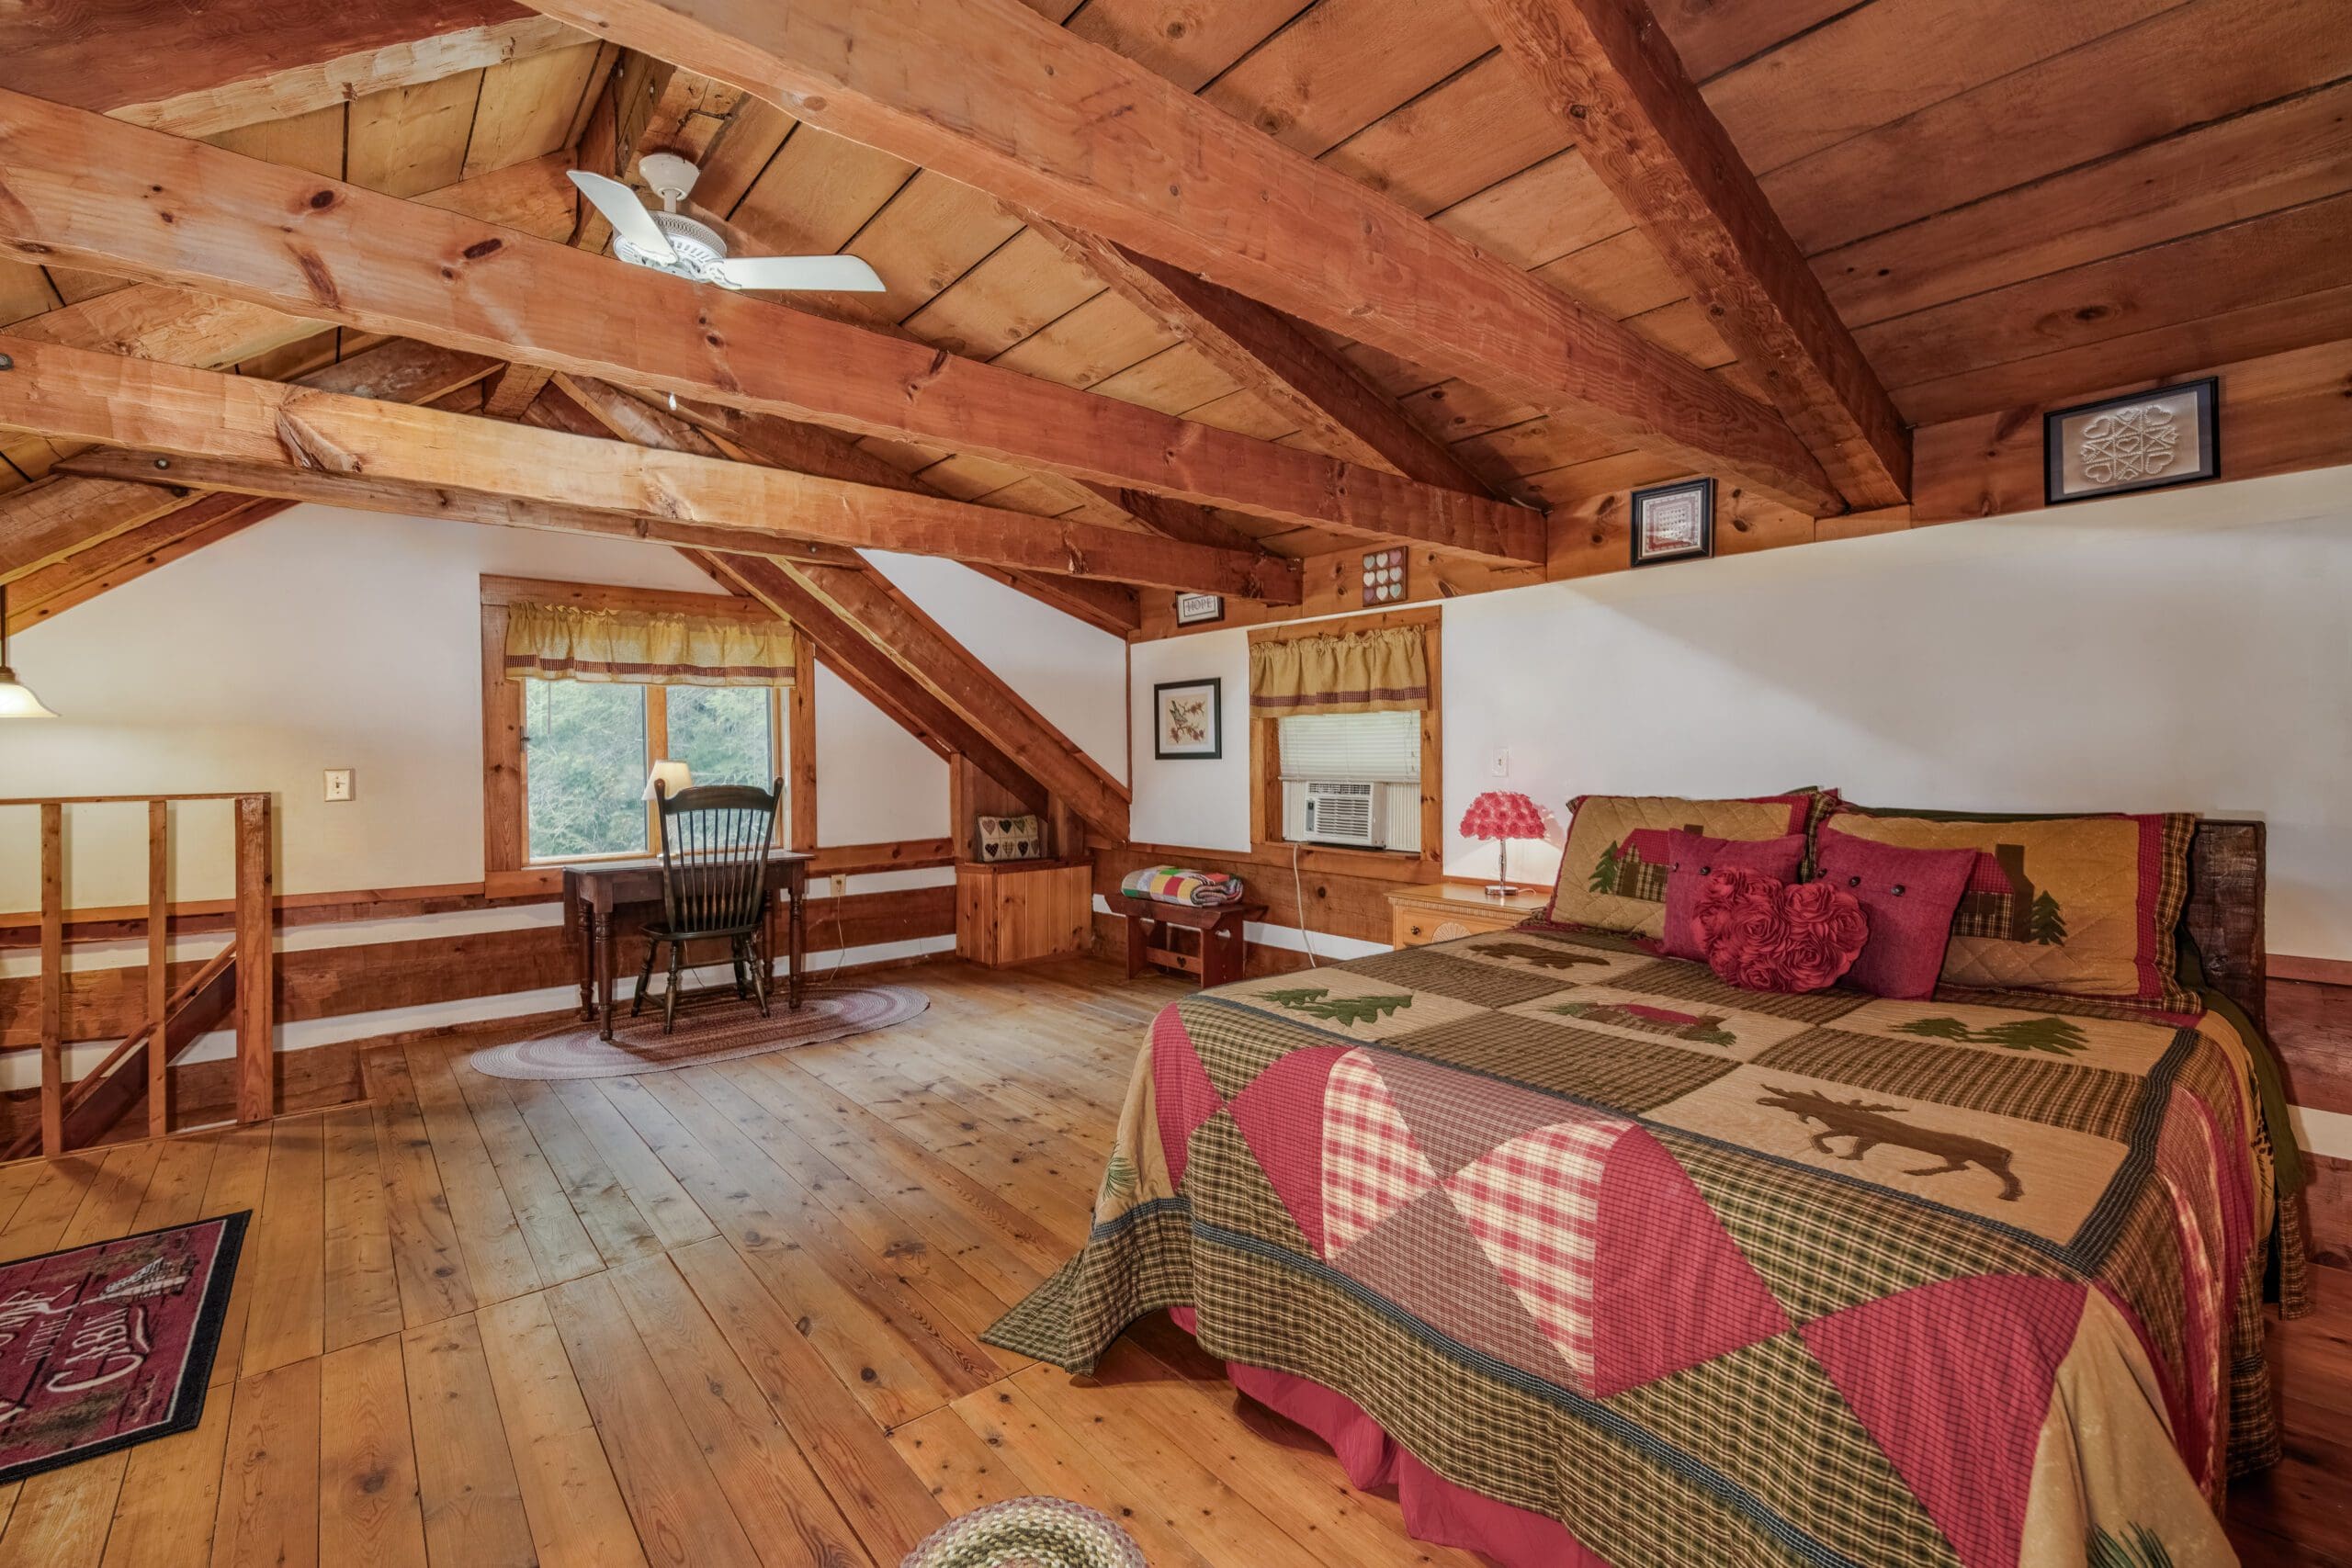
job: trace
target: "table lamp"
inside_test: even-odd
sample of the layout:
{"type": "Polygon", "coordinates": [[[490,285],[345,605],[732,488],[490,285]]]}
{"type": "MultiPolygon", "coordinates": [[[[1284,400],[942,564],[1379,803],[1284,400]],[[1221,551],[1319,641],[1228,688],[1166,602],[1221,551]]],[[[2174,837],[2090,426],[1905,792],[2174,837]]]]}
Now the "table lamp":
{"type": "Polygon", "coordinates": [[[1458,829],[1466,838],[1498,841],[1498,882],[1484,888],[1488,895],[1507,898],[1515,889],[1507,878],[1508,842],[1514,839],[1539,839],[1544,836],[1545,825],[1541,808],[1524,793],[1488,790],[1476,797],[1467,808],[1458,829]]]}
{"type": "Polygon", "coordinates": [[[659,760],[652,763],[642,798],[648,801],[657,799],[657,790],[673,797],[693,785],[690,766],[681,761],[659,760]]]}

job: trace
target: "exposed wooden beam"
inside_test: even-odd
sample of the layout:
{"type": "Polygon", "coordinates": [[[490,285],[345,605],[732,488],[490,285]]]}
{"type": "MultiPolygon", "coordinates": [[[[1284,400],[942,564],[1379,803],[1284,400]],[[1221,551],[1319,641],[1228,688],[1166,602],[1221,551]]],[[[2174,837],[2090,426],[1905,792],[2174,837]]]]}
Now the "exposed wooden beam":
{"type": "MultiPolygon", "coordinates": [[[[51,343],[207,368],[233,364],[322,331],[322,323],[312,317],[164,284],[140,282],[18,321],[7,328],[12,334],[51,343]]],[[[426,205],[555,241],[569,236],[575,225],[576,192],[565,175],[571,160],[560,152],[456,183],[416,198],[426,205]]]]}
{"type": "Polygon", "coordinates": [[[1443,373],[1502,390],[1702,471],[1726,471],[1775,498],[1822,513],[1845,504],[1815,459],[1779,415],[1680,356],[1171,84],[1141,64],[1066,29],[1018,0],[939,0],[915,6],[820,0],[763,7],[712,0],[532,0],[537,8],[698,73],[744,87],[804,120],[1198,274],[1246,296],[1443,373]]]}
{"type": "Polygon", "coordinates": [[[1029,518],[938,498],[887,491],[762,467],[591,439],[358,397],[1,338],[17,368],[0,373],[0,423],[50,434],[251,467],[258,493],[304,497],[303,477],[324,474],[692,525],[718,536],[734,530],[755,549],[781,536],[979,560],[998,566],[1297,603],[1301,590],[1295,564],[1088,524],[1029,518]]]}
{"type": "Polygon", "coordinates": [[[1689,76],[1646,0],[1471,0],[1512,60],[1532,83],[1593,170],[1626,209],[1821,463],[1845,501],[1860,510],[1901,504],[1910,493],[1911,444],[1906,424],[1730,137],[1689,76]]]}
{"type": "MultiPolygon", "coordinates": [[[[0,499],[0,583],[12,581],[141,525],[187,502],[186,487],[159,488],[161,475],[152,468],[137,475],[99,478],[66,472],[0,499]]],[[[323,392],[404,402],[428,402],[490,373],[496,364],[484,358],[403,341],[382,344],[305,376],[291,385],[323,392]]],[[[0,380],[20,374],[0,371],[0,380]]],[[[104,363],[122,363],[102,355],[104,363]]]]}
{"type": "MultiPolygon", "coordinates": [[[[796,622],[840,623],[856,633],[1025,773],[1088,819],[1124,838],[1129,800],[1123,787],[974,655],[861,558],[831,565],[817,562],[724,558],[714,563],[732,580],[796,622]]],[[[704,454],[717,447],[713,437],[607,385],[578,378],[559,378],[562,389],[623,439],[673,452],[704,454]]],[[[826,454],[837,465],[854,468],[857,460],[826,454]]],[[[836,635],[832,651],[846,660],[856,654],[840,648],[836,635]]],[[[972,758],[994,777],[984,754],[972,758]]],[[[811,632],[822,645],[831,633],[811,632]]]]}
{"type": "Polygon", "coordinates": [[[204,136],[266,119],[288,117],[392,87],[418,84],[584,41],[581,34],[504,0],[405,0],[401,4],[321,5],[312,0],[239,0],[232,6],[87,4],[85,0],[28,0],[0,14],[0,85],[184,136],[204,136]]]}
{"type": "Polygon", "coordinates": [[[1055,385],[898,338],[714,288],[696,286],[351,186],[8,93],[0,96],[0,253],[207,289],[344,324],[854,431],[904,438],[1345,534],[1408,540],[1449,552],[1525,564],[1544,558],[1540,515],[1055,385]]]}
{"type": "Polygon", "coordinates": [[[1217,367],[1296,424],[1320,449],[1351,461],[1370,462],[1426,483],[1465,493],[1487,495],[1491,491],[1441,442],[1412,423],[1395,400],[1279,311],[1165,263],[1094,236],[1037,220],[1030,227],[1176,335],[1185,338],[1217,367]]]}
{"type": "MultiPolygon", "coordinates": [[[[1002,750],[1013,764],[1104,833],[1125,840],[1128,822],[1128,793],[878,573],[866,569],[810,565],[731,556],[721,565],[751,592],[797,621],[826,612],[857,633],[920,687],[1002,750]]],[[[988,771],[981,755],[971,760],[988,771]]]]}
{"type": "Polygon", "coordinates": [[[11,636],[50,621],[62,614],[282,512],[293,503],[234,494],[208,494],[23,577],[10,587],[7,628],[11,636]]]}
{"type": "MultiPolygon", "coordinates": [[[[1034,809],[1046,810],[1050,793],[1047,784],[1005,750],[988,729],[942,699],[935,691],[913,676],[902,661],[810,590],[807,583],[780,562],[759,557],[726,556],[711,558],[719,575],[806,631],[838,674],[911,733],[951,756],[964,756],[1034,809]]],[[[868,575],[865,568],[827,568],[853,575],[868,575]]]]}
{"type": "MultiPolygon", "coordinates": [[[[700,434],[718,450],[801,472],[915,493],[942,493],[844,437],[819,426],[708,405],[681,403],[675,417],[650,408],[625,389],[583,378],[565,378],[562,384],[572,396],[608,417],[608,427],[625,439],[639,439],[634,430],[611,422],[643,422],[644,412],[654,416],[646,428],[675,427],[700,434]]],[[[1135,590],[1120,584],[1010,570],[968,561],[964,564],[1058,611],[1122,637],[1140,628],[1140,612],[1135,590]]],[[[657,438],[647,443],[684,450],[697,449],[657,438]]]]}

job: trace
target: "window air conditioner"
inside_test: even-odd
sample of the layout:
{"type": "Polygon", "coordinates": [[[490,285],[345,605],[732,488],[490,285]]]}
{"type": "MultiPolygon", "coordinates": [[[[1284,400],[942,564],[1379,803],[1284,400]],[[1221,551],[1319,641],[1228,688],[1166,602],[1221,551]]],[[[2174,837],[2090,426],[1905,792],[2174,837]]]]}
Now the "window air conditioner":
{"type": "Polygon", "coordinates": [[[1283,784],[1284,837],[1293,840],[1378,849],[1385,845],[1387,819],[1386,784],[1293,779],[1283,784]]]}

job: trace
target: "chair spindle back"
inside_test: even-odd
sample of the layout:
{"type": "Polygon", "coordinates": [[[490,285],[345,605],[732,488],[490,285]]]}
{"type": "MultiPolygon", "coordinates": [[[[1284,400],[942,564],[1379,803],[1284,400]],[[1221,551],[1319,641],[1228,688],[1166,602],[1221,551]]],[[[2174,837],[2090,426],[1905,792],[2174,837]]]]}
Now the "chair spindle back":
{"type": "Polygon", "coordinates": [[[772,850],[781,793],[780,778],[768,792],[751,785],[691,786],[673,796],[656,787],[667,929],[682,936],[727,934],[758,927],[763,916],[767,859],[772,850]]]}

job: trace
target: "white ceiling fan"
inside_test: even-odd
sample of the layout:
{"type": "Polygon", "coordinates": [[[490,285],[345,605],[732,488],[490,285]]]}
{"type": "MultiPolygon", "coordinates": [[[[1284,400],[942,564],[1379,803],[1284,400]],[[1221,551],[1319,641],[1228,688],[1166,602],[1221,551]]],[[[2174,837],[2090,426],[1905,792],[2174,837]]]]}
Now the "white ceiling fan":
{"type": "Polygon", "coordinates": [[[886,287],[868,263],[849,254],[777,257],[729,257],[727,239],[715,228],[679,210],[696,183],[700,170],[690,160],[669,153],[649,153],[639,166],[648,184],[663,201],[663,210],[650,211],[627,184],[582,170],[571,170],[569,177],[615,230],[614,252],[622,260],[687,279],[741,290],[843,291],[879,292],[886,287]]]}

